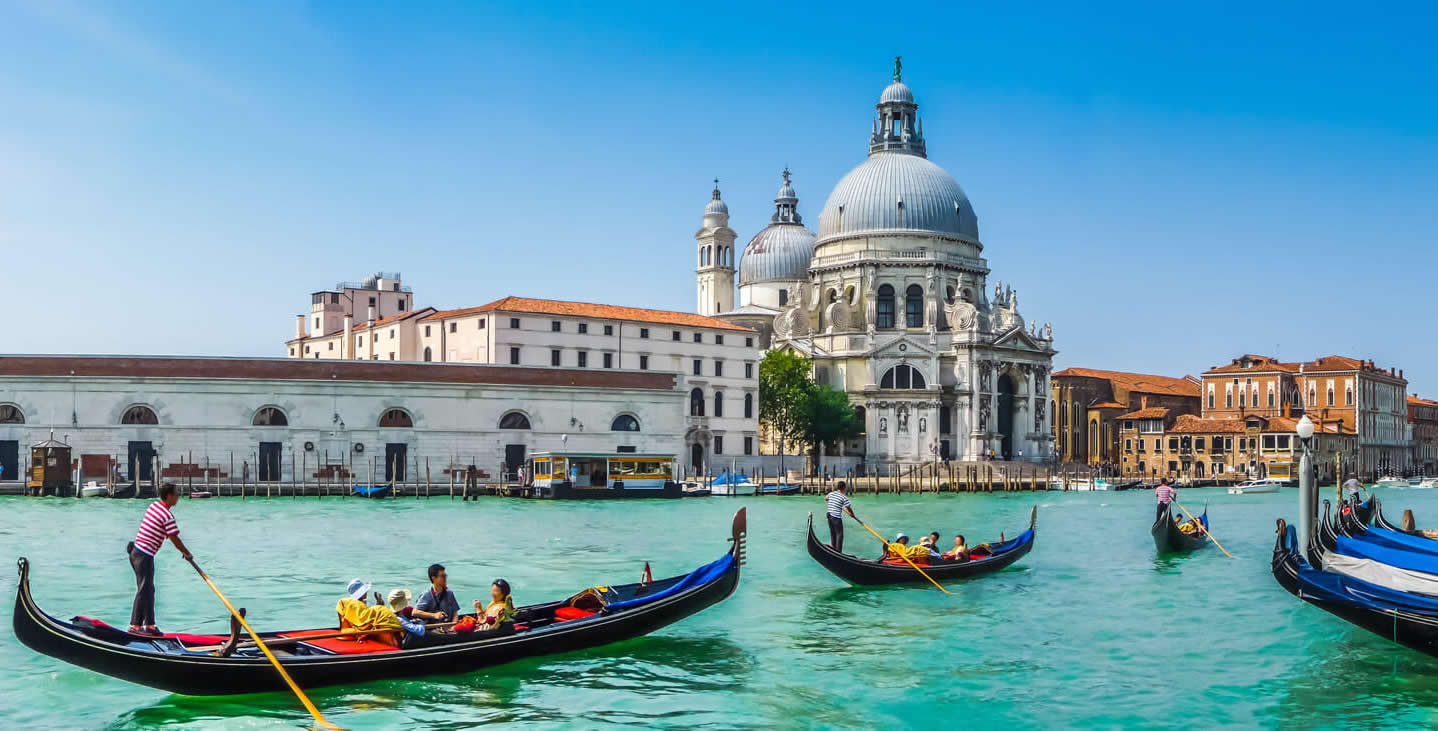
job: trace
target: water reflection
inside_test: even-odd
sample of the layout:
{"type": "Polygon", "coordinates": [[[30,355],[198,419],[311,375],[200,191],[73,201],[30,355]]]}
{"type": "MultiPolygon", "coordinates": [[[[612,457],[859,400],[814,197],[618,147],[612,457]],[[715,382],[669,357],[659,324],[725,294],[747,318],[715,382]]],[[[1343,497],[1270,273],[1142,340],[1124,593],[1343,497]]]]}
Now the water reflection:
{"type": "Polygon", "coordinates": [[[1274,723],[1283,728],[1310,728],[1332,724],[1333,718],[1343,718],[1345,725],[1374,728],[1433,728],[1438,722],[1438,660],[1400,646],[1356,627],[1345,627],[1334,639],[1312,642],[1308,648],[1310,657],[1319,658],[1303,665],[1300,672],[1287,679],[1274,713],[1274,723]]]}
{"type": "MultiPolygon", "coordinates": [[[[493,669],[460,675],[378,681],[351,686],[313,690],[309,696],[331,721],[347,726],[383,727],[418,723],[427,728],[467,728],[479,723],[581,723],[587,718],[615,716],[609,720],[630,723],[659,720],[671,712],[662,704],[649,704],[646,711],[601,708],[616,698],[656,698],[673,695],[732,692],[746,683],[756,663],[740,646],[724,638],[680,638],[651,636],[588,651],[521,660],[493,669]],[[625,696],[601,695],[588,705],[573,702],[589,691],[603,694],[624,690],[625,696]]],[[[119,729],[164,725],[207,726],[225,719],[234,724],[243,718],[259,726],[276,721],[305,724],[308,717],[289,694],[270,693],[239,696],[198,698],[173,695],[147,707],[135,709],[115,720],[109,727],[119,729]]],[[[691,713],[695,699],[686,696],[691,713]]]]}

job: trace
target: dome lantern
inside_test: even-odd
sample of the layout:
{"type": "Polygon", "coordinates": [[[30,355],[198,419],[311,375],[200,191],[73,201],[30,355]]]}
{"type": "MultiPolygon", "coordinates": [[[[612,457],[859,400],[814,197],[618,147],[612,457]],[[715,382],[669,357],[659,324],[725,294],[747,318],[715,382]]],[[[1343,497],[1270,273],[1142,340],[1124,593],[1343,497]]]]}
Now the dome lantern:
{"type": "Polygon", "coordinates": [[[880,152],[897,152],[926,158],[926,147],[922,132],[922,123],[918,120],[917,107],[911,90],[902,82],[902,66],[901,57],[896,57],[891,84],[882,92],[880,100],[876,107],[877,116],[874,124],[869,147],[871,156],[880,152]]]}

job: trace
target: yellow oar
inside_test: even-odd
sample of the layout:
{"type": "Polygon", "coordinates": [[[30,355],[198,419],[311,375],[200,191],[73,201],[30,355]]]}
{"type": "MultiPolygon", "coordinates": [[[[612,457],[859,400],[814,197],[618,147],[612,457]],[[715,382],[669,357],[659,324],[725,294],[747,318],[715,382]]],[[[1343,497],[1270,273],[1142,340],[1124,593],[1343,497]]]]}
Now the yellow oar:
{"type": "MultiPolygon", "coordinates": [[[[1230,558],[1235,558],[1227,552],[1206,527],[1203,527],[1202,530],[1205,536],[1214,542],[1216,546],[1230,558]]],[[[1194,521],[1202,527],[1202,523],[1195,518],[1174,498],[1173,504],[1178,505],[1189,518],[1194,521]]]]}
{"type": "MultiPolygon", "coordinates": [[[[907,557],[902,550],[893,551],[917,571],[932,583],[942,592],[946,594],[952,594],[910,560],[907,557]]],[[[885,545],[886,549],[893,550],[894,544],[891,544],[861,520],[855,518],[855,520],[868,530],[885,545]]],[[[900,546],[901,550],[904,547],[900,546]]]]}
{"type": "Polygon", "coordinates": [[[244,628],[256,645],[260,648],[307,710],[321,727],[332,729],[340,728],[327,721],[290,676],[270,650],[249,625],[243,615],[239,613],[221,591],[191,557],[189,562],[244,628]]]}

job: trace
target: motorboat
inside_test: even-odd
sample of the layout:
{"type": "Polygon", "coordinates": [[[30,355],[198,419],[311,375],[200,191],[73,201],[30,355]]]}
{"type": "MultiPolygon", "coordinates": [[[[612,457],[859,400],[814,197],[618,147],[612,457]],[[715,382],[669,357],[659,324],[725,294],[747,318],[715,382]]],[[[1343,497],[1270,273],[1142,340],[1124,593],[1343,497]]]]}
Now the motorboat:
{"type": "Polygon", "coordinates": [[[81,489],[80,493],[82,497],[107,497],[111,494],[106,486],[98,484],[96,481],[88,481],[81,489]]]}
{"type": "Polygon", "coordinates": [[[1409,486],[1407,479],[1390,474],[1379,477],[1375,484],[1379,486],[1392,487],[1405,487],[1409,486]]]}
{"type": "Polygon", "coordinates": [[[1416,487],[1421,488],[1438,488],[1438,477],[1428,477],[1422,479],[1416,487]]]}
{"type": "Polygon", "coordinates": [[[1052,477],[1048,489],[1059,491],[1108,491],[1114,489],[1107,480],[1100,478],[1071,478],[1066,480],[1060,477],[1052,477]]]}
{"type": "Polygon", "coordinates": [[[1253,480],[1241,482],[1228,488],[1228,494],[1234,494],[1273,493],[1278,491],[1284,486],[1286,481],[1273,478],[1253,480]]]}
{"type": "Polygon", "coordinates": [[[713,496],[751,496],[756,494],[757,485],[750,480],[747,475],[725,472],[711,479],[709,486],[713,496]]]}

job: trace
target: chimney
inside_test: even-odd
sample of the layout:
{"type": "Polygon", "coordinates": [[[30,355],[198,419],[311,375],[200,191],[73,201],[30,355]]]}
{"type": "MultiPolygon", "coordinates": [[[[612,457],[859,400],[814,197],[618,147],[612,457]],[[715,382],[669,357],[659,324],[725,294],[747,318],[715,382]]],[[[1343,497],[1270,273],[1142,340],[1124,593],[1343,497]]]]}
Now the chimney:
{"type": "Polygon", "coordinates": [[[306,315],[296,315],[296,333],[295,335],[296,339],[305,337],[306,315]]]}
{"type": "Polygon", "coordinates": [[[372,327],[376,319],[374,314],[376,314],[374,305],[368,305],[367,321],[372,327]]]}
{"type": "Polygon", "coordinates": [[[351,315],[346,314],[343,319],[343,331],[341,347],[341,359],[346,360],[350,360],[354,359],[353,348],[353,338],[352,334],[353,320],[351,315]]]}

